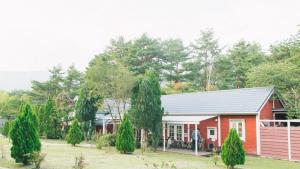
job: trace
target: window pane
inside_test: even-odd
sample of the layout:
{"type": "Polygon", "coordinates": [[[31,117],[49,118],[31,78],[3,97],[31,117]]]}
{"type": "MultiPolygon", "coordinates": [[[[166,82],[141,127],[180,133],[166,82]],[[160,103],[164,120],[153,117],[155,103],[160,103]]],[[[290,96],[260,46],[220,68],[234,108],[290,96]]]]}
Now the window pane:
{"type": "Polygon", "coordinates": [[[169,127],[169,134],[170,138],[174,139],[174,126],[172,125],[170,126],[169,127]]]}
{"type": "Polygon", "coordinates": [[[182,140],[182,126],[177,126],[177,140],[182,140]]]}
{"type": "Polygon", "coordinates": [[[215,135],[215,130],[214,129],[210,129],[210,135],[213,136],[215,135]]]}

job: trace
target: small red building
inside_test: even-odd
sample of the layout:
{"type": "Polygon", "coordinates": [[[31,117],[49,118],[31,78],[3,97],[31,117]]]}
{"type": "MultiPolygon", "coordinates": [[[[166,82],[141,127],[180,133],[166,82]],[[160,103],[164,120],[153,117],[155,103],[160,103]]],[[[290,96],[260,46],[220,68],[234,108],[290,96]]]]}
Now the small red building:
{"type": "Polygon", "coordinates": [[[183,142],[191,142],[193,130],[200,133],[201,145],[202,150],[208,150],[214,147],[220,148],[229,133],[230,128],[235,128],[243,141],[246,152],[248,154],[260,155],[260,120],[284,119],[286,115],[283,108],[283,104],[278,98],[274,91],[274,87],[258,87],[254,88],[249,88],[225,90],[190,93],[166,95],[162,97],[162,107],[164,107],[165,113],[163,117],[163,124],[164,128],[163,133],[165,145],[168,139],[179,140],[183,142]]]}

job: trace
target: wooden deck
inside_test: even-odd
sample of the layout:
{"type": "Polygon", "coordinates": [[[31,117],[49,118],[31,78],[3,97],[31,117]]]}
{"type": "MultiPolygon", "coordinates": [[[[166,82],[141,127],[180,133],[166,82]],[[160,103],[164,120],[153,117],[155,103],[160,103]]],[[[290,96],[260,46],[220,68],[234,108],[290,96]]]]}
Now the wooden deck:
{"type": "MultiPolygon", "coordinates": [[[[191,155],[195,155],[195,152],[191,150],[181,149],[177,149],[171,148],[173,149],[166,149],[166,152],[178,153],[183,154],[191,155]]],[[[212,152],[200,151],[198,151],[198,156],[205,156],[207,157],[212,155],[212,152]]],[[[163,151],[163,148],[158,148],[159,151],[163,151]]]]}

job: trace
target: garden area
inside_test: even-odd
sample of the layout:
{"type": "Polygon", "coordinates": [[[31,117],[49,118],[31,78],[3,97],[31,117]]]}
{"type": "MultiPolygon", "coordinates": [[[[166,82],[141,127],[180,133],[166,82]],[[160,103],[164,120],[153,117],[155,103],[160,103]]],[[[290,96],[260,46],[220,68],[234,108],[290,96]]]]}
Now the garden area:
{"type": "MultiPolygon", "coordinates": [[[[112,147],[99,150],[92,144],[82,143],[79,145],[74,147],[64,141],[58,140],[42,140],[42,144],[43,148],[42,153],[46,153],[45,159],[42,163],[41,167],[44,169],[71,169],[75,163],[75,158],[81,155],[85,158],[86,166],[87,169],[130,169],[135,169],[160,168],[162,163],[168,163],[179,169],[224,169],[226,168],[220,159],[215,166],[212,157],[198,157],[191,155],[157,151],[159,152],[146,152],[142,154],[140,150],[135,151],[133,154],[124,155],[119,153],[112,147]],[[158,167],[153,166],[157,163],[158,167]]],[[[235,167],[242,169],[264,169],[268,168],[277,169],[295,169],[300,168],[300,163],[256,157],[247,156],[245,165],[235,167]]],[[[1,146],[1,151],[5,153],[0,160],[0,168],[23,169],[31,168],[34,166],[24,166],[20,164],[16,164],[14,160],[10,156],[10,150],[11,144],[8,139],[2,137],[0,140],[1,146]]]]}

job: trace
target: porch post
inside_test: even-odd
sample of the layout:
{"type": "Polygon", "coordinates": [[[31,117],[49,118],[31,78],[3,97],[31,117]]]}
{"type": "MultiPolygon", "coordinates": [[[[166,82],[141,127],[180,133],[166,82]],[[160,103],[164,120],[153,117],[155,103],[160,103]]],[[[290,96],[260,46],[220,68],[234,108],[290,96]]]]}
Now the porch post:
{"type": "Polygon", "coordinates": [[[217,131],[218,135],[218,147],[221,147],[221,119],[219,114],[218,116],[218,127],[217,131]]]}
{"type": "Polygon", "coordinates": [[[190,124],[186,124],[188,125],[188,139],[187,139],[189,143],[190,141],[190,124]]]}
{"type": "Polygon", "coordinates": [[[165,144],[166,144],[165,139],[166,139],[165,132],[165,123],[163,123],[163,151],[166,151],[165,144]]]}
{"type": "Polygon", "coordinates": [[[103,117],[102,122],[103,120],[102,129],[102,134],[105,134],[106,130],[105,132],[105,119],[103,117]]]}
{"type": "Polygon", "coordinates": [[[198,155],[198,136],[197,123],[195,123],[195,155],[198,155]]]}

